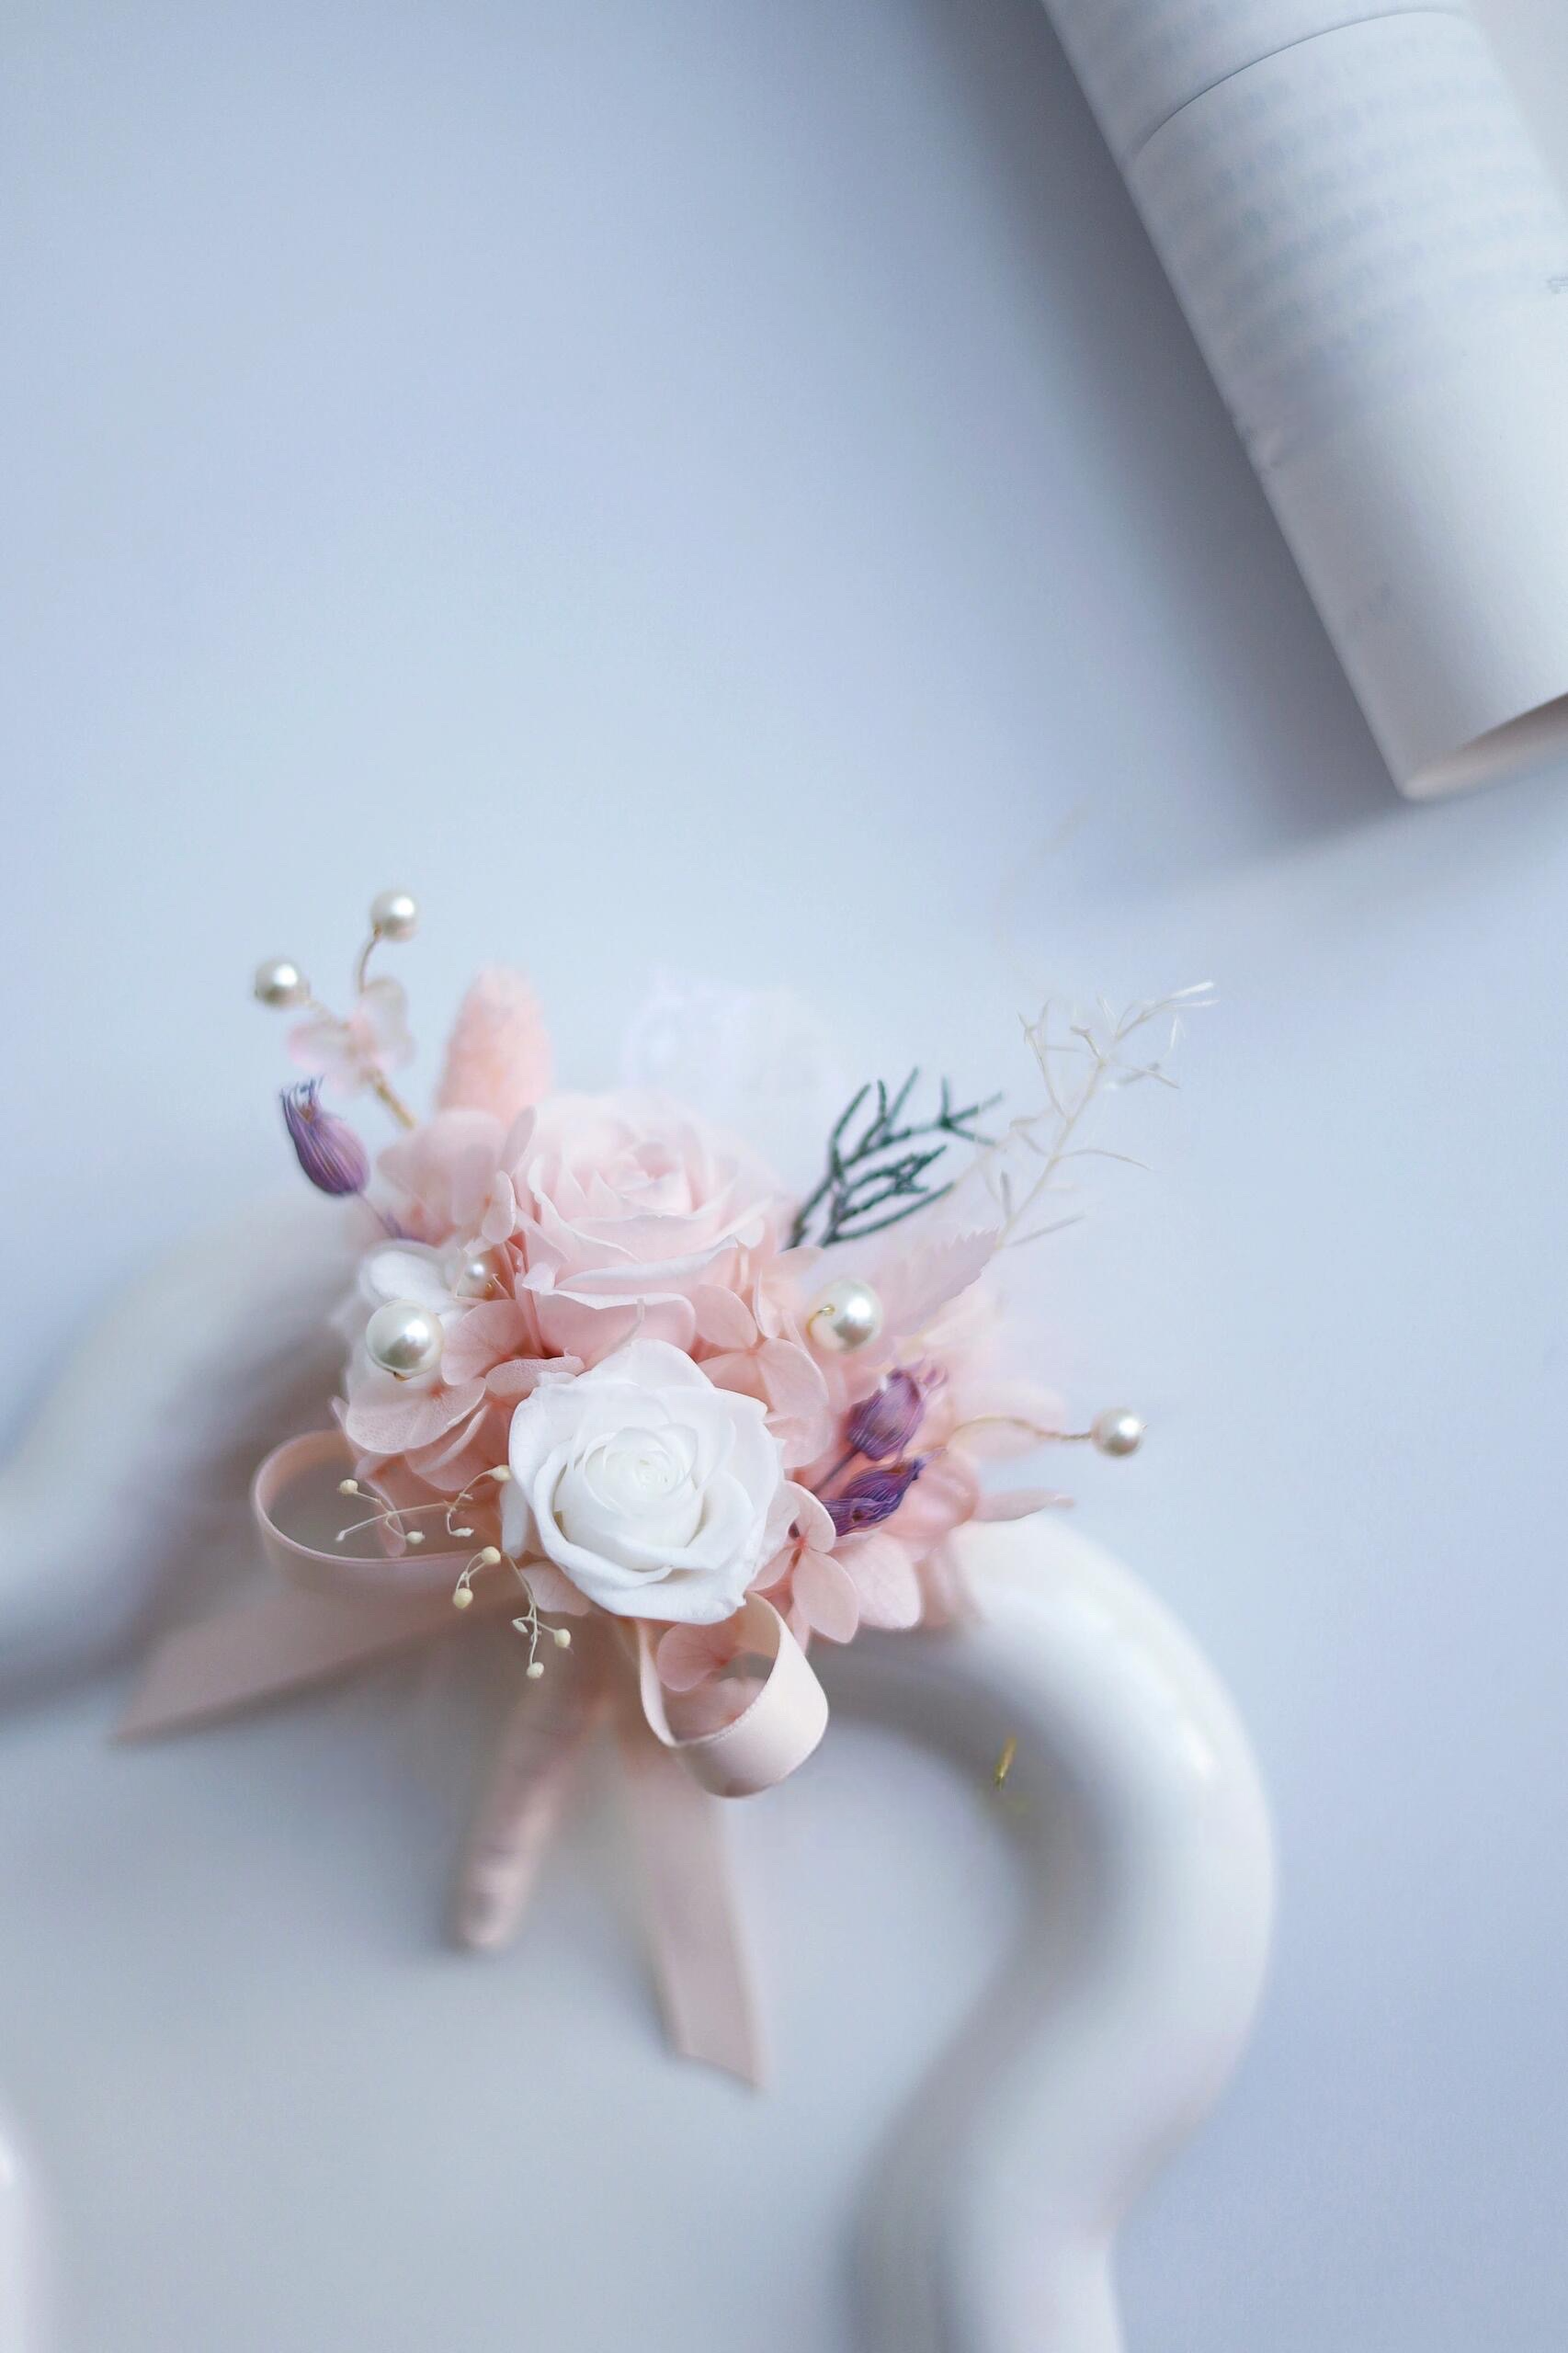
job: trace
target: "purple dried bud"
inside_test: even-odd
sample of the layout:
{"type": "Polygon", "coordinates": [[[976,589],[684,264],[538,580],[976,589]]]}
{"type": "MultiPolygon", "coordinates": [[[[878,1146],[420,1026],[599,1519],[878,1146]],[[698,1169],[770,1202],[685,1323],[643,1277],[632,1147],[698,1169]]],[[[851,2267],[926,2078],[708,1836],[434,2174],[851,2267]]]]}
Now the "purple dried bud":
{"type": "Polygon", "coordinates": [[[342,1119],[320,1108],[320,1079],[309,1079],[281,1092],[280,1100],[287,1129],[304,1176],[320,1190],[333,1197],[363,1193],[369,1178],[369,1163],[366,1148],[352,1128],[342,1119]]]}
{"type": "Polygon", "coordinates": [[[879,1463],[904,1452],[919,1429],[925,1415],[925,1393],[921,1381],[909,1371],[898,1368],[884,1380],[878,1390],[857,1406],[846,1423],[846,1442],[855,1452],[879,1463]]]}
{"type": "Polygon", "coordinates": [[[838,1537],[872,1529],[892,1517],[925,1467],[925,1458],[918,1458],[894,1466],[866,1471],[848,1482],[837,1495],[823,1498],[838,1537]]]}

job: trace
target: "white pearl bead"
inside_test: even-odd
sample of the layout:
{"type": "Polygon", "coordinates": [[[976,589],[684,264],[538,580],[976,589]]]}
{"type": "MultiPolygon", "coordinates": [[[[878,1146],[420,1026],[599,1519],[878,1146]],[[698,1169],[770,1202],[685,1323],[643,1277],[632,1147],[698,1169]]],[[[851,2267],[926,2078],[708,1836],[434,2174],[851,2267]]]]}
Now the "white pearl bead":
{"type": "Polygon", "coordinates": [[[419,910],[415,900],[406,892],[390,890],[380,892],[371,903],[369,918],[372,929],[381,938],[403,942],[412,938],[417,930],[419,910]]]}
{"type": "Polygon", "coordinates": [[[1096,1448],[1105,1455],[1112,1457],[1127,1457],[1137,1451],[1145,1435],[1145,1424],[1139,1415],[1128,1409],[1108,1409],[1097,1415],[1091,1427],[1090,1436],[1096,1448]]]}
{"type": "Polygon", "coordinates": [[[256,999],[267,1006],[278,1008],[295,1007],[308,1003],[311,994],[309,981],[293,962],[285,959],[274,959],[259,964],[254,976],[253,990],[256,999]]]}
{"type": "Polygon", "coordinates": [[[440,1360],[444,1336],[438,1317],[415,1302],[392,1300],[377,1309],[369,1319],[365,1330],[365,1346],[373,1361],[396,1378],[407,1378],[432,1371],[440,1360]]]}
{"type": "Polygon", "coordinates": [[[824,1290],[812,1308],[807,1323],[808,1336],[814,1347],[834,1353],[850,1352],[872,1342],[881,1331],[883,1320],[882,1302],[869,1284],[857,1279],[845,1278],[824,1290]]]}
{"type": "Polygon", "coordinates": [[[497,1249],[476,1247],[470,1249],[457,1248],[449,1256],[447,1267],[448,1281],[454,1297],[479,1299],[492,1295],[501,1288],[504,1260],[497,1249]]]}

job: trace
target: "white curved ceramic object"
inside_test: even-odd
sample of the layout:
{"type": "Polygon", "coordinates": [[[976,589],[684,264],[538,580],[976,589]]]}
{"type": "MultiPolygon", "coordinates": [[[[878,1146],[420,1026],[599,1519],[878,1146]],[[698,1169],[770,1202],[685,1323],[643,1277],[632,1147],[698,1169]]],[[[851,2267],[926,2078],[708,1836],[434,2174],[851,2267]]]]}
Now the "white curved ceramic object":
{"type": "Polygon", "coordinates": [[[32,2168],[18,2136],[0,2118],[0,2353],[49,2353],[44,2305],[46,2287],[44,2258],[45,2233],[32,2168]]]}
{"type": "Polygon", "coordinates": [[[1247,1743],[1231,1703],[1195,1646],[1152,1595],[1102,1550],[1056,1522],[971,1529],[963,1543],[980,1604],[979,1622],[950,1641],[887,1640],[856,1666],[861,1704],[896,1707],[980,1774],[1014,1743],[1006,1782],[1032,1890],[1026,1934],[999,1984],[894,2128],[870,2212],[867,2268],[871,2340],[890,2353],[1020,2353],[1024,2347],[1108,2353],[1120,2342],[1109,2271],[1114,2229],[1155,2162],[1188,2132],[1224,2084],[1251,2025],[1267,1948],[1273,1876],[1268,1823],[1247,1743]]]}
{"type": "MultiPolygon", "coordinates": [[[[880,1718],[954,1761],[970,1785],[986,1788],[1006,1742],[1014,1760],[995,1802],[1025,1893],[1021,1934],[980,2006],[896,2118],[863,2188],[858,2344],[898,2353],[1105,2353],[1119,2342],[1108,2265],[1116,2223],[1152,2166],[1182,2138],[1219,2089],[1246,2035],[1265,1957],[1271,1891],[1267,1823],[1244,1734],[1212,1674],[1168,1614],[1105,1553],[1055,1521],[972,1529],[964,1539],[981,1605],[976,1623],[950,1635],[865,1637],[824,1670],[840,1719],[880,1718]]],[[[128,1648],[181,1548],[225,1574],[244,1552],[244,1472],[321,1368],[320,1310],[345,1254],[335,1222],[312,1199],[185,1251],[124,1302],[84,1348],[0,1486],[0,1691],[39,1696],[128,1648]]],[[[744,2131],[747,2149],[795,2129],[788,2098],[736,2115],[733,2087],[684,2070],[650,2044],[635,2063],[678,2121],[671,2162],[715,2165],[713,2132],[744,2131]]],[[[18,1754],[16,1789],[37,1810],[74,1781],[134,1807],[148,1784],[108,1780],[146,1768],[69,1725],[47,1756],[18,1754]]],[[[0,2353],[38,2353],[21,2306],[23,2202],[0,2188],[0,2353]]],[[[553,2095],[543,2067],[532,2076],[538,2106],[486,2118],[486,2167],[521,2166],[551,2097],[574,2097],[571,2069],[553,2095]]],[[[464,2345],[509,2344],[512,2314],[469,2265],[452,2276],[464,2345]]],[[[243,1768],[195,1742],[165,1753],[168,1801],[211,1809],[213,1777],[243,1768]]],[[[346,2204],[335,2247],[347,2295],[386,2236],[368,2189],[365,2208],[346,2204]]],[[[160,2353],[206,2353],[168,2319],[111,2338],[72,2333],[68,2280],[65,2353],[157,2343],[160,2353]]],[[[388,2053],[416,2044],[431,2002],[491,1998],[467,1977],[444,1994],[411,1984],[388,2053]]],[[[291,2227],[287,2183],[262,2175],[253,2185],[258,2245],[291,2227]]],[[[62,1922],[61,1971],[76,1968],[84,1922],[113,1942],[112,1899],[91,1890],[77,1925],[62,1922]]],[[[302,2043],[333,2029],[305,2016],[321,1983],[308,1969],[286,1985],[278,1956],[278,2001],[295,2003],[302,2043]]],[[[155,2179],[141,2192],[154,2233],[182,2234],[174,2173],[164,2213],[155,2179]]],[[[203,1922],[220,1969],[253,1970],[255,1953],[203,1922]]],[[[347,1944],[330,1962],[345,1995],[376,1957],[347,1944]]],[[[428,2345],[428,2324],[409,2313],[406,2338],[378,2324],[385,2353],[428,2345]]],[[[54,2185],[63,2242],[82,2244],[69,2178],[54,2185]]],[[[137,1984],[116,1977],[121,2036],[137,2035],[137,1984]]],[[[304,1860],[278,1840],[274,1910],[304,1860]]],[[[210,1819],[176,1809],[165,1835],[177,1847],[210,1819]]],[[[236,2047],[222,2054],[238,2082],[267,2063],[236,2047]]],[[[456,2075],[434,2077],[429,2100],[470,2098],[456,2075]]],[[[66,1791],[59,1835],[80,1831],[82,1796],[66,1791]]],[[[366,1820],[397,1805],[396,1790],[369,1789],[366,1820]]],[[[301,1717],[255,1761],[292,1754],[301,1717]]],[[[365,1710],[406,1703],[401,1690],[368,1692],[365,1710]]],[[[284,1784],[272,1796],[285,1824],[301,1793],[284,1784]]],[[[585,2344],[554,2313],[549,2341],[585,2344]]],[[[332,2124],[352,2154],[356,2126],[338,2114],[332,2124]]],[[[347,1720],[310,1736],[351,1739],[347,1720]]],[[[342,1870],[370,1852],[362,1831],[342,1870]]],[[[364,2164],[378,2162],[367,2116],[364,2164]]]]}

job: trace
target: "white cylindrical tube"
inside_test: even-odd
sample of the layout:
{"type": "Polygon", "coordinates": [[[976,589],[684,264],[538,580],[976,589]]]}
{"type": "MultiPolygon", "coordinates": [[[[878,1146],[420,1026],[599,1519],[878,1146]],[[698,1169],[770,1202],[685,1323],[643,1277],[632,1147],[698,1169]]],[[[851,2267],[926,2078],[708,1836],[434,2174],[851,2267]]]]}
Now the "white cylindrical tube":
{"type": "Polygon", "coordinates": [[[1568,745],[1568,218],[1479,28],[1460,6],[1346,0],[1047,0],[1047,6],[1113,150],[1395,780],[1412,797],[1434,796],[1522,770],[1568,745]]]}

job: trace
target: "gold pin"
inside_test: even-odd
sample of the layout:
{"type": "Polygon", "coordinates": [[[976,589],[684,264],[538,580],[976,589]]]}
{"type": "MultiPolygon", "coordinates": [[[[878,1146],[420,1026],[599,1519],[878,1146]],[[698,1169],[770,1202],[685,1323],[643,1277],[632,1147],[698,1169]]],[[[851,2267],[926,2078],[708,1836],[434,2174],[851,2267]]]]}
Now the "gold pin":
{"type": "Polygon", "coordinates": [[[994,1770],[994,1786],[998,1790],[1003,1789],[1015,1760],[1017,1747],[1017,1736],[1009,1735],[1005,1742],[994,1770]]]}

